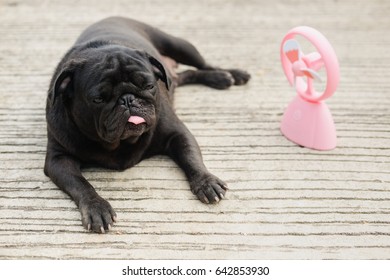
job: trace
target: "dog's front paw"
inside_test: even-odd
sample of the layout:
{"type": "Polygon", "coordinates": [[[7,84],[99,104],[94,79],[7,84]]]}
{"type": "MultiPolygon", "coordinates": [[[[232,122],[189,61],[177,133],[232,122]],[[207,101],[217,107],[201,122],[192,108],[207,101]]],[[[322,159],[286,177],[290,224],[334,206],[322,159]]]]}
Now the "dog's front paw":
{"type": "Polygon", "coordinates": [[[243,70],[237,69],[231,69],[227,71],[233,76],[234,80],[234,85],[243,85],[247,83],[251,77],[249,73],[243,70]]]}
{"type": "Polygon", "coordinates": [[[93,231],[99,233],[104,233],[109,230],[110,230],[116,220],[116,213],[108,202],[99,196],[96,195],[95,197],[83,199],[80,203],[79,206],[82,217],[82,222],[84,227],[89,231],[93,231]]]}
{"type": "Polygon", "coordinates": [[[191,191],[197,196],[199,200],[206,204],[213,203],[217,203],[224,198],[227,190],[227,185],[221,180],[215,176],[211,174],[206,174],[193,179],[190,183],[191,187],[191,191]]]}

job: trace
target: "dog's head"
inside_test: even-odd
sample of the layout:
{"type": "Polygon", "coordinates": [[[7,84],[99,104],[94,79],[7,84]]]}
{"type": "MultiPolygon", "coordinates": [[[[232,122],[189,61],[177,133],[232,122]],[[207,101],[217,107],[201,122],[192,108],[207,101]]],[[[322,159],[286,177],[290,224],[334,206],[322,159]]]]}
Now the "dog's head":
{"type": "Polygon", "coordinates": [[[120,46],[107,45],[96,48],[88,48],[80,52],[74,57],[68,60],[58,72],[57,76],[53,83],[49,100],[52,107],[57,102],[61,102],[65,106],[70,118],[85,135],[92,140],[105,142],[109,144],[125,141],[134,142],[143,134],[155,126],[157,117],[159,95],[161,91],[167,91],[169,87],[169,79],[163,66],[158,60],[146,53],[120,46]]]}

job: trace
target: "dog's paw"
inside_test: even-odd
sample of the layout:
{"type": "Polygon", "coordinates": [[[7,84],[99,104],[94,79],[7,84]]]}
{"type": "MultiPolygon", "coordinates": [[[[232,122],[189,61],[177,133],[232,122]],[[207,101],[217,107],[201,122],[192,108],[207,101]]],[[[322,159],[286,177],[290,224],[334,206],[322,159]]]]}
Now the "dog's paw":
{"type": "Polygon", "coordinates": [[[233,76],[234,80],[234,85],[243,85],[247,83],[250,80],[251,76],[249,73],[243,70],[237,69],[228,69],[229,73],[233,76]]]}
{"type": "Polygon", "coordinates": [[[211,174],[206,174],[193,179],[190,183],[191,187],[191,191],[197,196],[199,200],[206,204],[213,203],[217,203],[224,198],[227,190],[227,185],[221,180],[215,176],[211,174]]]}
{"type": "Polygon", "coordinates": [[[100,233],[104,233],[109,230],[110,230],[116,220],[116,213],[108,202],[99,196],[94,196],[96,197],[83,199],[80,203],[79,206],[82,217],[82,222],[84,227],[89,231],[100,233]]]}
{"type": "Polygon", "coordinates": [[[202,83],[210,87],[217,89],[222,89],[220,90],[226,89],[232,86],[235,82],[234,78],[230,72],[221,70],[215,70],[213,71],[206,71],[203,76],[203,80],[202,83]]]}

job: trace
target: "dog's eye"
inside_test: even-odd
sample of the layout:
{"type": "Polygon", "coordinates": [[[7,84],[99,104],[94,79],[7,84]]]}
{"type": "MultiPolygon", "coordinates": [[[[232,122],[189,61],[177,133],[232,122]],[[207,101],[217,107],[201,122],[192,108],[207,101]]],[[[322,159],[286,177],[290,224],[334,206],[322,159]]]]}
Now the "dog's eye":
{"type": "Polygon", "coordinates": [[[156,86],[153,84],[148,84],[144,86],[144,90],[151,90],[156,86]]]}
{"type": "Polygon", "coordinates": [[[104,102],[104,99],[99,97],[100,98],[94,98],[93,101],[95,104],[100,104],[104,102]]]}

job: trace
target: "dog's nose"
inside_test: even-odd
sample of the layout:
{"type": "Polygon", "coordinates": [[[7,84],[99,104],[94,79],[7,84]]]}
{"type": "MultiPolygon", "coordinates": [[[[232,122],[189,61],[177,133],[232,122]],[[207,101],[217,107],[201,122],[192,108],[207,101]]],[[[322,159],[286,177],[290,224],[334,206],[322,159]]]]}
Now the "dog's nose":
{"type": "Polygon", "coordinates": [[[127,107],[130,107],[134,100],[135,100],[135,96],[132,94],[125,94],[120,97],[118,101],[119,105],[123,105],[127,107]]]}

